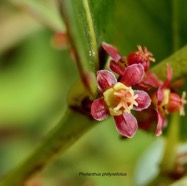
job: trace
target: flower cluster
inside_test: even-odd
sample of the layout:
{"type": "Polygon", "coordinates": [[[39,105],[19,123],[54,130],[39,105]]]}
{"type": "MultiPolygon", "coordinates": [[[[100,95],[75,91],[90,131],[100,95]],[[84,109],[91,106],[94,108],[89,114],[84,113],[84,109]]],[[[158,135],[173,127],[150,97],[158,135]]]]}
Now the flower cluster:
{"type": "Polygon", "coordinates": [[[136,132],[138,127],[138,123],[136,118],[132,115],[131,110],[140,111],[146,111],[150,108],[156,110],[157,116],[157,120],[156,135],[158,136],[162,133],[162,129],[166,126],[166,116],[168,113],[172,113],[176,111],[179,111],[181,115],[184,115],[184,104],[186,104],[185,95],[184,92],[181,98],[176,92],[172,92],[169,85],[172,77],[172,69],[168,64],[167,71],[167,78],[165,82],[161,82],[156,75],[149,71],[150,65],[151,62],[155,62],[152,53],[148,51],[146,47],[143,48],[139,45],[137,51],[131,53],[126,57],[121,56],[118,50],[113,46],[104,42],[102,46],[108,55],[112,58],[109,64],[111,71],[107,70],[99,70],[97,73],[97,78],[99,93],[99,98],[95,99],[92,103],[91,108],[91,114],[93,118],[99,121],[106,119],[109,115],[113,116],[116,126],[116,128],[121,135],[129,138],[133,137],[136,132]]]}

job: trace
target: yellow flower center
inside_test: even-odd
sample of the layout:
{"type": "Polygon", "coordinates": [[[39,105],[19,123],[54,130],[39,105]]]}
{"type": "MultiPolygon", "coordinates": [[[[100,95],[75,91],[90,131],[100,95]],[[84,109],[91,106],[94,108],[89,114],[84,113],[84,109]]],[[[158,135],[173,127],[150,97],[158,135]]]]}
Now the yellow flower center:
{"type": "Polygon", "coordinates": [[[164,89],[163,91],[164,97],[162,101],[160,106],[163,107],[168,104],[169,100],[170,90],[168,89],[164,89]]]}
{"type": "Polygon", "coordinates": [[[139,95],[134,95],[134,92],[132,88],[130,87],[128,87],[123,84],[119,82],[118,82],[111,88],[107,90],[103,93],[104,97],[104,100],[109,109],[110,114],[113,116],[121,115],[121,114],[125,112],[126,113],[130,113],[134,105],[137,106],[138,106],[138,102],[137,104],[136,99],[138,96],[139,95]]]}
{"type": "MultiPolygon", "coordinates": [[[[161,91],[163,91],[163,99],[159,106],[159,107],[162,111],[163,113],[168,114],[169,113],[167,109],[166,108],[167,105],[169,101],[170,90],[169,89],[165,89],[161,91]]],[[[152,98],[152,103],[156,106],[154,107],[158,107],[158,99],[156,98],[156,94],[154,94],[154,96],[152,98]]]]}
{"type": "Polygon", "coordinates": [[[187,104],[186,96],[186,92],[183,92],[182,95],[181,101],[180,110],[179,111],[180,115],[184,116],[185,114],[184,109],[184,105],[187,104]]]}

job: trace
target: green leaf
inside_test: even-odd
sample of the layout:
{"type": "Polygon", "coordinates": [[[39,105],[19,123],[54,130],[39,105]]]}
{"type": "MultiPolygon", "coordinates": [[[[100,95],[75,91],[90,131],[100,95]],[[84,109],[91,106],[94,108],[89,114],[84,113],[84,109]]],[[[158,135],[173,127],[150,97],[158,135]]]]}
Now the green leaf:
{"type": "MultiPolygon", "coordinates": [[[[93,20],[94,28],[98,47],[100,47],[101,43],[109,38],[113,36],[113,35],[110,29],[112,19],[115,13],[114,11],[114,7],[116,2],[113,0],[91,0],[87,1],[89,2],[91,13],[93,20]]],[[[114,25],[114,22],[113,23],[114,25]]]]}
{"type": "Polygon", "coordinates": [[[80,1],[76,0],[75,1],[59,0],[59,4],[61,9],[61,12],[67,28],[67,32],[71,45],[72,50],[76,61],[80,76],[85,87],[88,92],[89,96],[94,97],[96,93],[96,83],[95,70],[98,69],[98,50],[96,41],[95,34],[92,17],[91,18],[90,8],[87,0],[80,1]]]}

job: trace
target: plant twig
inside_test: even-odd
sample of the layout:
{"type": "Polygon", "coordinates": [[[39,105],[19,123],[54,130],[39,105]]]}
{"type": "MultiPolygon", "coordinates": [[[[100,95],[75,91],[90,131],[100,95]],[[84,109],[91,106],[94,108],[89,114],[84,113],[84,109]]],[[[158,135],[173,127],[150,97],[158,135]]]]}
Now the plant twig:
{"type": "Polygon", "coordinates": [[[184,47],[176,52],[175,53],[164,60],[157,65],[152,68],[151,67],[151,71],[158,75],[158,77],[164,80],[166,79],[166,67],[169,63],[173,70],[173,74],[172,78],[173,80],[187,75],[187,46],[184,47]]]}
{"type": "Polygon", "coordinates": [[[0,186],[24,186],[25,181],[29,178],[33,176],[45,168],[54,158],[56,156],[61,152],[65,151],[66,149],[74,143],[88,130],[95,125],[96,122],[92,120],[88,117],[77,112],[75,112],[69,109],[67,109],[67,110],[62,118],[56,126],[55,128],[48,132],[46,136],[36,148],[33,152],[30,157],[29,157],[20,165],[14,169],[0,181],[0,186]]]}

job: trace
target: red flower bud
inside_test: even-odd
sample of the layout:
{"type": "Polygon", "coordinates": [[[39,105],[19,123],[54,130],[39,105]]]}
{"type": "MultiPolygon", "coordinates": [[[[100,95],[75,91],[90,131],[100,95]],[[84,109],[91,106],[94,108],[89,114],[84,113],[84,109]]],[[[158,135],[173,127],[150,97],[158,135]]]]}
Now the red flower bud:
{"type": "Polygon", "coordinates": [[[143,50],[142,47],[138,45],[137,48],[138,46],[138,51],[133,52],[128,55],[127,60],[129,65],[136,64],[140,63],[141,64],[144,66],[144,70],[146,71],[148,70],[150,66],[150,62],[153,61],[151,62],[155,62],[155,59],[151,56],[153,56],[151,52],[148,51],[146,47],[145,46],[143,50]]]}
{"type": "Polygon", "coordinates": [[[185,95],[185,93],[183,93],[182,98],[177,94],[175,93],[170,93],[169,98],[169,99],[166,109],[167,107],[167,110],[171,113],[178,111],[180,112],[180,115],[184,115],[184,104],[186,104],[185,95]]]}

